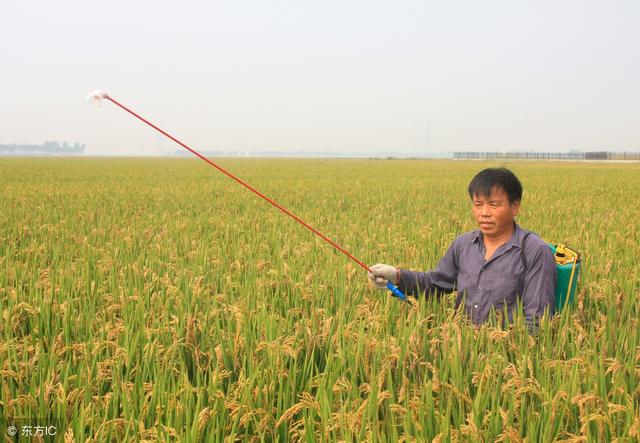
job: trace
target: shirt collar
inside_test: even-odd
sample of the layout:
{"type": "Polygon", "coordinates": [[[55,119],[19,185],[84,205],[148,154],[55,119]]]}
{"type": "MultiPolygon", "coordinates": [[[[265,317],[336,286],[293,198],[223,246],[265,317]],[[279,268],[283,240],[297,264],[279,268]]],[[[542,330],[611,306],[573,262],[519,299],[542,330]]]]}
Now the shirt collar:
{"type": "MultiPolygon", "coordinates": [[[[524,235],[523,231],[514,220],[514,231],[510,239],[506,243],[507,246],[515,246],[519,248],[521,246],[522,236],[524,235]]],[[[472,243],[477,243],[482,241],[483,237],[481,231],[477,228],[473,233],[471,240],[472,243]]]]}

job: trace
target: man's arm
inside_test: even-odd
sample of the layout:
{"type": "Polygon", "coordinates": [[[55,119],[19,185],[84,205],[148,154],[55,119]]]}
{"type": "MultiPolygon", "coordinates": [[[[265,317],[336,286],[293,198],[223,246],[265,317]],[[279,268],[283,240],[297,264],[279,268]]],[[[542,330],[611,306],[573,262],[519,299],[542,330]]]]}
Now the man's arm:
{"type": "Polygon", "coordinates": [[[453,291],[457,280],[458,272],[459,244],[456,238],[451,245],[444,256],[439,262],[435,270],[428,272],[419,272],[402,269],[400,269],[400,277],[397,283],[398,288],[406,294],[417,295],[420,293],[437,293],[435,294],[449,293],[453,291]]]}
{"type": "Polygon", "coordinates": [[[532,333],[536,331],[538,326],[540,317],[542,317],[546,309],[548,309],[549,315],[553,315],[555,310],[556,268],[555,260],[552,252],[546,244],[540,244],[532,248],[526,250],[527,258],[527,268],[524,280],[524,285],[522,297],[524,312],[528,328],[532,333]]]}

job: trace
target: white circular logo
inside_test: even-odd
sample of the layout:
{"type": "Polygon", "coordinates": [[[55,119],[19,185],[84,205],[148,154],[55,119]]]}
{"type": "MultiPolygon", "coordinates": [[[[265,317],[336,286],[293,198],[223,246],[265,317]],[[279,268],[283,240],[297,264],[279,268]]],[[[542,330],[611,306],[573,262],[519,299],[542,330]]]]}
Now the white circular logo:
{"type": "Polygon", "coordinates": [[[17,429],[15,426],[12,425],[7,428],[7,434],[10,436],[14,436],[16,435],[18,430],[17,429]]]}

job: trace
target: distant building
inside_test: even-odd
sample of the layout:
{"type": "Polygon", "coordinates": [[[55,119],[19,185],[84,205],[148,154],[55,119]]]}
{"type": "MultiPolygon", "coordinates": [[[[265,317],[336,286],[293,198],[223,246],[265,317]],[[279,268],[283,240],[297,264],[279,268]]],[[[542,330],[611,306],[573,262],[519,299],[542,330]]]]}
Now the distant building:
{"type": "Polygon", "coordinates": [[[82,155],[84,152],[86,144],[75,143],[72,147],[65,140],[62,144],[57,141],[46,141],[41,145],[17,144],[0,144],[0,155],[62,155],[82,155]]]}
{"type": "Polygon", "coordinates": [[[623,152],[605,151],[583,152],[578,151],[564,152],[497,152],[454,152],[454,159],[458,160],[552,160],[631,160],[636,161],[640,160],[640,152],[623,152]]]}

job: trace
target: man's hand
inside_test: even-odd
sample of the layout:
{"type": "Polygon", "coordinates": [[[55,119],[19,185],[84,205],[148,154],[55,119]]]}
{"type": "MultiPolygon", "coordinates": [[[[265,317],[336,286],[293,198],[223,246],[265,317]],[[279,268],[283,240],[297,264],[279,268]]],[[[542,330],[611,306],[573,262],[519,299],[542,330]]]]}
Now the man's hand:
{"type": "Polygon", "coordinates": [[[368,272],[368,277],[372,282],[375,287],[379,289],[386,289],[387,282],[390,281],[397,286],[397,279],[399,274],[398,269],[392,266],[384,264],[376,264],[370,268],[372,272],[368,272]]]}

